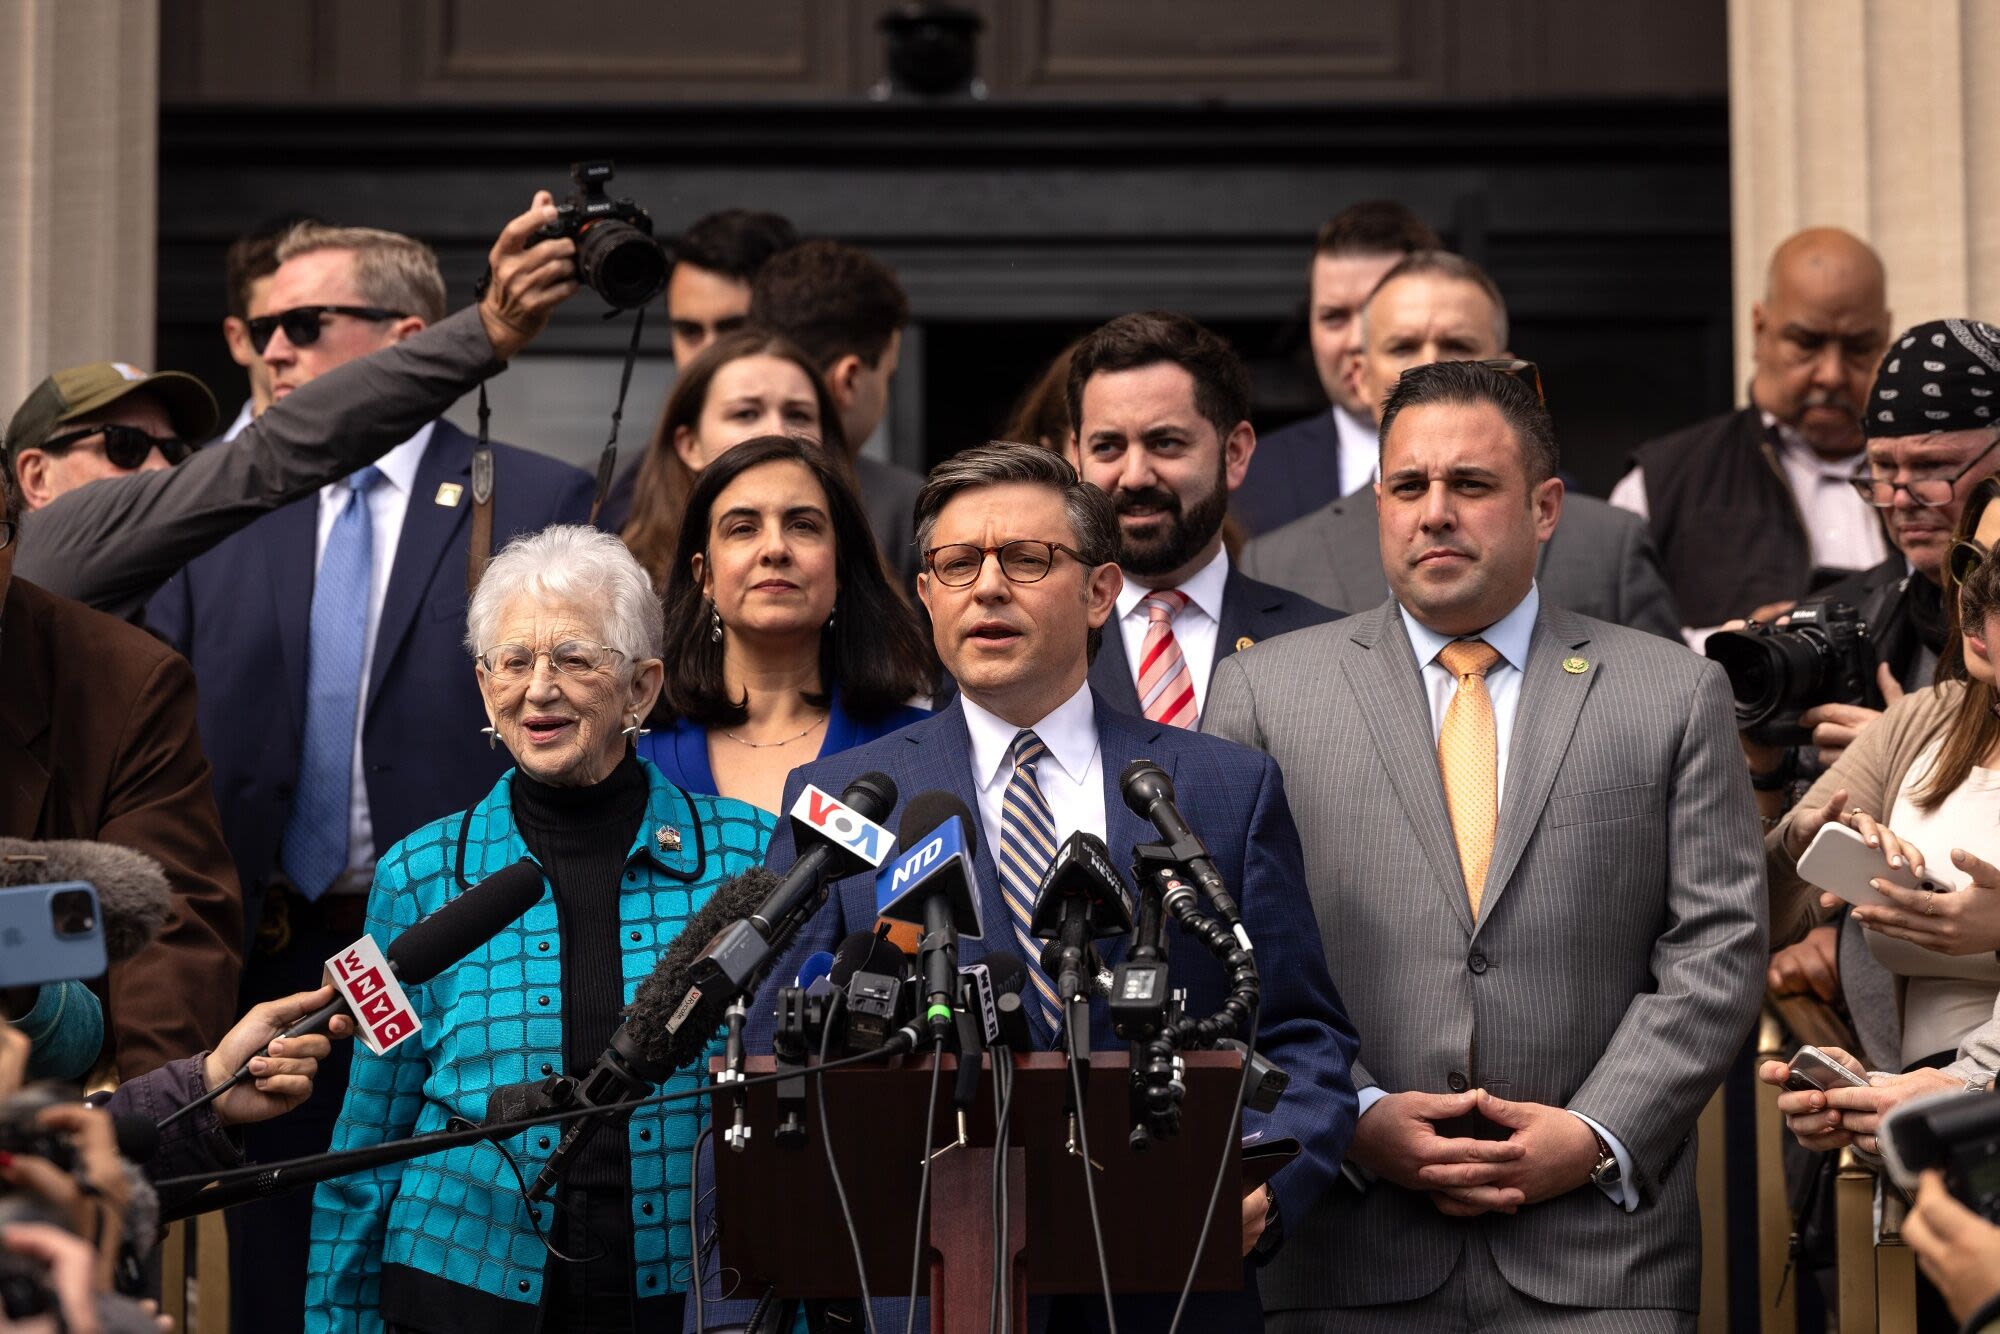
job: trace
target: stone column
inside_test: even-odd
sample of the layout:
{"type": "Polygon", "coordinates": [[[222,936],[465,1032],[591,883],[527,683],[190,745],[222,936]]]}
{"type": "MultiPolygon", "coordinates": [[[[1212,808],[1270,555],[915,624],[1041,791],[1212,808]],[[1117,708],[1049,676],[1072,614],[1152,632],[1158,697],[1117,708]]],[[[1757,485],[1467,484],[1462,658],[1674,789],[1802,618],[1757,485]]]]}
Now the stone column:
{"type": "Polygon", "coordinates": [[[2000,4],[1976,0],[1728,0],[1734,278],[1739,386],[1750,374],[1750,305],[1761,295],[1769,254],[1782,238],[1808,225],[1831,224],[1847,228],[1876,246],[1887,266],[1889,303],[1898,328],[1948,315],[2000,319],[2000,78],[2000,4]]]}
{"type": "Polygon", "coordinates": [[[159,11],[156,0],[7,0],[0,4],[0,82],[8,103],[0,136],[0,429],[33,385],[52,369],[100,358],[149,364],[154,342],[159,11]]]}

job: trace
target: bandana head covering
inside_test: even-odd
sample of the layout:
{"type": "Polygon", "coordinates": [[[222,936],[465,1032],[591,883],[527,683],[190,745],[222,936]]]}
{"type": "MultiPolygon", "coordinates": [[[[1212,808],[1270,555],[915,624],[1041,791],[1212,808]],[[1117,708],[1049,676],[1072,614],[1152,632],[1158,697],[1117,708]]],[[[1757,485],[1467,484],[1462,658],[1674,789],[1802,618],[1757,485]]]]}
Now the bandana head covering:
{"type": "Polygon", "coordinates": [[[1876,376],[1864,421],[1865,434],[1872,439],[1977,429],[2000,424],[2000,329],[1980,321],[1949,319],[1920,324],[1893,341],[1876,376]]]}

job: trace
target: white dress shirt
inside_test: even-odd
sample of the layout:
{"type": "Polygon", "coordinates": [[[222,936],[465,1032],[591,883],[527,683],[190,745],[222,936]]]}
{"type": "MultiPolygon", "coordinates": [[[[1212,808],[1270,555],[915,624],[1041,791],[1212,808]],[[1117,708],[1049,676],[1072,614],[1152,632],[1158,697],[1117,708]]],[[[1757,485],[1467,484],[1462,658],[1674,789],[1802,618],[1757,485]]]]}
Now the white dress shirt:
{"type": "Polygon", "coordinates": [[[254,420],[253,403],[246,398],[235,417],[218,438],[218,443],[225,443],[233,440],[254,420]]]}
{"type": "MultiPolygon", "coordinates": [[[[1513,727],[1539,606],[1539,589],[1531,583],[1530,591],[1512,611],[1476,635],[1463,637],[1482,639],[1501,655],[1485,677],[1493,710],[1496,733],[1496,798],[1504,805],[1505,781],[1513,727]]],[[[1444,715],[1457,688],[1457,677],[1436,658],[1440,651],[1457,637],[1439,634],[1418,622],[1405,606],[1398,608],[1418,662],[1431,717],[1434,742],[1440,732],[1444,715]]],[[[1627,1185],[1634,1176],[1630,1156],[1624,1145],[1600,1124],[1580,1113],[1572,1113],[1596,1131],[1611,1149],[1620,1166],[1620,1182],[1605,1194],[1628,1211],[1636,1210],[1639,1194],[1627,1185]]],[[[1358,1091],[1359,1114],[1364,1114],[1391,1090],[1373,1087],[1358,1091]]]]}
{"type": "MultiPolygon", "coordinates": [[[[1060,842],[1079,829],[1104,839],[1106,826],[1101,754],[1091,693],[1086,680],[1068,699],[1031,727],[1049,752],[1036,765],[1037,784],[1048,802],[1060,842]]],[[[960,694],[971,743],[973,777],[977,790],[984,845],[991,850],[1000,847],[1004,793],[1013,774],[1011,748],[1020,728],[978,705],[969,695],[960,694]]]]}
{"type": "Polygon", "coordinates": [[[1331,408],[1338,441],[1338,483],[1340,496],[1351,495],[1371,485],[1378,477],[1380,452],[1378,431],[1372,420],[1335,405],[1331,408]]]}
{"type": "MultiPolygon", "coordinates": [[[[1229,562],[1226,548],[1219,547],[1215,556],[1177,588],[1190,600],[1172,619],[1172,629],[1192,677],[1197,717],[1203,708],[1215,658],[1229,562]]],[[[1117,597],[1115,608],[1128,668],[1136,686],[1143,647],[1150,620],[1141,600],[1152,590],[1127,577],[1117,597]]]]}
{"type": "MultiPolygon", "coordinates": [[[[367,690],[386,591],[417,471],[431,439],[435,423],[429,423],[374,464],[384,476],[368,493],[372,540],[370,588],[362,658],[361,708],[357,708],[351,764],[348,866],[327,892],[367,894],[371,886],[375,861],[374,838],[363,765],[362,732],[367,710],[367,690]]],[[[346,478],[319,489],[315,558],[316,572],[334,524],[354,494],[346,478]]]]}

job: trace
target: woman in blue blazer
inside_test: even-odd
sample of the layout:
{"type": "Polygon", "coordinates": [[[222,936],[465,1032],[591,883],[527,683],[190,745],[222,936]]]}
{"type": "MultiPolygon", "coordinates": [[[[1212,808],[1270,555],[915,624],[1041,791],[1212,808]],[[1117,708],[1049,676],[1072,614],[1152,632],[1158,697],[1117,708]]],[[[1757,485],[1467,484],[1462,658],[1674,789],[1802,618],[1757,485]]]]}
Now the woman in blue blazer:
{"type": "Polygon", "coordinates": [[[664,596],[667,652],[661,712],[665,725],[640,741],[640,753],[688,792],[720,794],[776,811],[790,769],[881,737],[927,714],[910,701],[929,694],[937,673],[932,648],[916,613],[889,582],[862,508],[848,482],[814,441],[765,435],[731,447],[702,470],[692,490],[664,596]]]}

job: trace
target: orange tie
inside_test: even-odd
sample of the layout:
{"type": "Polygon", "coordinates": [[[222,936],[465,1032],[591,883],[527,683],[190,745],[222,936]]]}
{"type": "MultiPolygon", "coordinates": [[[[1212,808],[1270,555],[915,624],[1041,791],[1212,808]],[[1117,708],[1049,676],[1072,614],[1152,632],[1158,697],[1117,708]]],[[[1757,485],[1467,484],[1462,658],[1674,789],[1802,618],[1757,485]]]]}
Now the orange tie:
{"type": "Polygon", "coordinates": [[[1484,676],[1501,659],[1498,651],[1481,639],[1452,641],[1439,652],[1438,659],[1459,681],[1442,720],[1438,744],[1443,785],[1473,916],[1477,920],[1497,828],[1497,728],[1484,676]]]}

